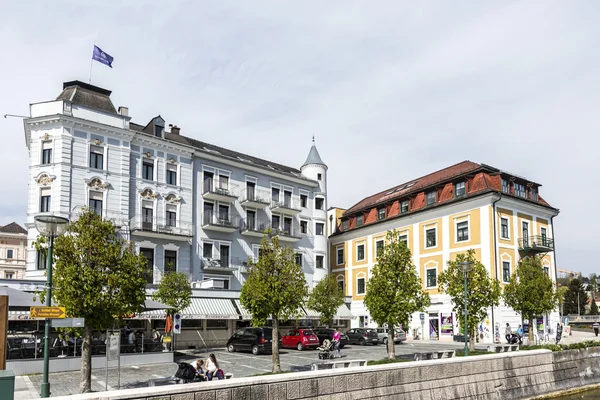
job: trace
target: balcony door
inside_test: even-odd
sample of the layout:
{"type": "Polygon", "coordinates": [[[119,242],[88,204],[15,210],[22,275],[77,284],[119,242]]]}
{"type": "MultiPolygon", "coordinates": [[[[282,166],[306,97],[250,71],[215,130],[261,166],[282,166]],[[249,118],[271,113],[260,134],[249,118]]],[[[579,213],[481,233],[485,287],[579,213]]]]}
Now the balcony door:
{"type": "Polygon", "coordinates": [[[204,224],[208,224],[213,223],[214,208],[214,204],[205,202],[204,205],[204,224]]]}
{"type": "Polygon", "coordinates": [[[273,215],[272,218],[272,229],[277,231],[278,230],[280,229],[280,216],[276,215],[273,215]]]}
{"type": "Polygon", "coordinates": [[[522,233],[523,245],[526,246],[528,245],[529,237],[529,223],[524,221],[522,223],[522,233]]]}
{"type": "Polygon", "coordinates": [[[256,230],[256,212],[254,211],[248,210],[247,213],[247,221],[246,219],[247,230],[252,231],[256,230]]]}
{"type": "Polygon", "coordinates": [[[256,184],[253,182],[246,182],[246,196],[248,201],[254,201],[255,197],[256,184]]]}
{"type": "Polygon", "coordinates": [[[229,245],[220,245],[220,265],[225,268],[229,267],[230,252],[230,248],[229,245]]]}
{"type": "Polygon", "coordinates": [[[142,210],[142,226],[143,230],[150,230],[150,232],[153,228],[153,209],[150,205],[146,204],[144,204],[142,210]]]}
{"type": "Polygon", "coordinates": [[[284,206],[289,208],[291,207],[292,199],[292,192],[290,191],[284,191],[284,206]]]}
{"type": "Polygon", "coordinates": [[[290,235],[292,230],[292,219],[290,218],[284,218],[284,225],[283,229],[286,234],[290,235]]]}
{"type": "Polygon", "coordinates": [[[229,206],[219,205],[219,215],[218,217],[220,222],[228,224],[229,222],[229,206]]]}
{"type": "Polygon", "coordinates": [[[213,187],[214,174],[211,172],[207,172],[205,171],[203,175],[204,186],[204,190],[203,193],[206,193],[212,191],[213,187]]]}

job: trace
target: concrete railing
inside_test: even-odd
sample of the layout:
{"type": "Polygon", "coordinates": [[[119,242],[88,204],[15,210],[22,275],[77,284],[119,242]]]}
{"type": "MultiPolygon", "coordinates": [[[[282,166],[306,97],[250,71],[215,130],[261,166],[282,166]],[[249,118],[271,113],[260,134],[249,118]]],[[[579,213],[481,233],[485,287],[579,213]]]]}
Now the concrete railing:
{"type": "Polygon", "coordinates": [[[556,352],[538,350],[400,363],[292,373],[177,385],[165,387],[154,387],[59,397],[55,400],[140,400],[144,399],[177,400],[231,399],[240,400],[262,399],[266,400],[317,399],[408,399],[414,400],[447,399],[475,399],[486,400],[527,398],[600,383],[600,348],[585,349],[556,352]]]}

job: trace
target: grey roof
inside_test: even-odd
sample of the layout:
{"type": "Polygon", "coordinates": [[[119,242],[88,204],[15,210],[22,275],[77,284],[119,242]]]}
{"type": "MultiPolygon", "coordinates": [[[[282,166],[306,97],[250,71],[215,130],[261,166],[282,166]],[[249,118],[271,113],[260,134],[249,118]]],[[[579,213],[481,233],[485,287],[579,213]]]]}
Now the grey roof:
{"type": "MultiPolygon", "coordinates": [[[[167,140],[193,147],[203,152],[220,156],[232,160],[250,165],[258,166],[262,168],[269,169],[285,174],[290,175],[296,178],[305,180],[309,182],[315,182],[303,176],[299,169],[287,166],[259,158],[225,148],[177,134],[166,132],[164,136],[167,140]]],[[[130,129],[137,131],[143,134],[151,134],[146,131],[144,126],[130,122],[130,129]]]]}
{"type": "Polygon", "coordinates": [[[6,233],[23,234],[27,234],[27,232],[25,229],[15,222],[10,223],[10,224],[3,226],[0,227],[0,232],[6,233]]]}
{"type": "Polygon", "coordinates": [[[308,156],[306,160],[302,166],[305,166],[311,164],[317,164],[326,166],[326,165],[322,160],[315,145],[313,144],[309,152],[308,156]]]}
{"type": "Polygon", "coordinates": [[[63,90],[56,100],[65,100],[70,101],[74,104],[102,111],[109,113],[116,114],[117,112],[110,98],[111,91],[95,86],[79,81],[72,81],[63,83],[63,90]]]}

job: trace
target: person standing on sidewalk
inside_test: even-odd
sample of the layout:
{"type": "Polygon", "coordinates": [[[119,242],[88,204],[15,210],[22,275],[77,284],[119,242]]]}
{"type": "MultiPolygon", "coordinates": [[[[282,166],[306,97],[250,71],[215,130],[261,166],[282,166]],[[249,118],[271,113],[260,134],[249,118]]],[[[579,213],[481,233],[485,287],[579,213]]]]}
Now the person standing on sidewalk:
{"type": "Polygon", "coordinates": [[[341,334],[338,330],[337,328],[334,328],[333,338],[334,346],[334,354],[336,358],[340,358],[341,357],[340,344],[341,338],[341,334]]]}
{"type": "Polygon", "coordinates": [[[598,336],[600,325],[598,322],[599,321],[597,321],[593,323],[593,329],[596,337],[598,336]]]}

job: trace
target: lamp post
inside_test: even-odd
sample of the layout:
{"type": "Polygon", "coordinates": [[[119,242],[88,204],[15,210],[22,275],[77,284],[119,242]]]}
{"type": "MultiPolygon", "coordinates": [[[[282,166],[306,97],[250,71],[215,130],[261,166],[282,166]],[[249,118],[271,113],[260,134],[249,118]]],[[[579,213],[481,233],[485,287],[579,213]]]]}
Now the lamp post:
{"type": "MultiPolygon", "coordinates": [[[[41,235],[48,237],[49,241],[46,259],[46,272],[47,276],[46,287],[46,297],[45,302],[47,307],[51,307],[52,285],[52,255],[54,238],[61,236],[67,230],[68,219],[47,214],[45,215],[39,215],[34,218],[36,228],[41,235]]],[[[49,369],[49,346],[50,326],[51,320],[46,317],[45,324],[44,349],[43,380],[41,387],[41,397],[46,398],[50,396],[49,369]]]]}
{"type": "Polygon", "coordinates": [[[468,331],[468,319],[467,296],[467,279],[468,273],[473,267],[474,263],[469,261],[461,261],[463,262],[458,262],[458,266],[462,271],[464,275],[464,305],[465,323],[464,330],[465,328],[464,335],[464,352],[465,356],[468,356],[468,340],[469,336],[468,331]]]}

